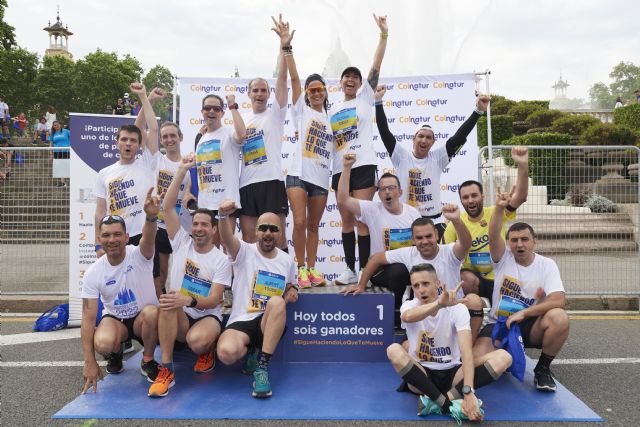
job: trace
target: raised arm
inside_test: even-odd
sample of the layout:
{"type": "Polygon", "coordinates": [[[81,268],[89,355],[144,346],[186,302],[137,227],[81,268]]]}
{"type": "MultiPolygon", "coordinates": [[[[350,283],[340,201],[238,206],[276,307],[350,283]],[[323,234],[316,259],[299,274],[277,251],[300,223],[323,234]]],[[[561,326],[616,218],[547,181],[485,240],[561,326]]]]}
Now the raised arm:
{"type": "Polygon", "coordinates": [[[452,223],[457,233],[457,240],[454,244],[453,251],[458,260],[464,260],[466,257],[472,244],[472,239],[469,230],[461,219],[459,207],[455,204],[445,204],[442,208],[442,213],[446,219],[452,223]]]}
{"type": "Polygon", "coordinates": [[[465,301],[457,299],[457,294],[463,283],[461,281],[452,291],[448,291],[446,283],[442,283],[442,292],[436,301],[425,304],[421,304],[411,309],[404,311],[401,316],[401,321],[408,323],[414,323],[423,320],[427,317],[436,315],[440,308],[449,307],[465,301]]]}
{"type": "MultiPolygon", "coordinates": [[[[287,65],[283,54],[284,52],[284,47],[279,46],[278,60],[277,63],[278,69],[275,90],[275,97],[278,105],[282,108],[287,106],[288,93],[287,82],[287,65]]],[[[272,18],[277,27],[286,23],[282,21],[282,16],[280,13],[278,21],[272,18]]]]}
{"type": "Polygon", "coordinates": [[[387,119],[382,102],[383,97],[386,92],[386,85],[378,85],[374,94],[375,101],[376,123],[383,144],[391,157],[396,145],[396,141],[395,137],[391,132],[388,125],[387,119]]]}
{"type": "Polygon", "coordinates": [[[506,207],[508,206],[515,189],[511,189],[511,193],[503,193],[499,191],[496,197],[495,207],[490,220],[489,227],[489,237],[490,253],[492,261],[497,263],[501,260],[504,254],[506,247],[505,241],[501,233],[503,223],[503,219],[506,207]]]}
{"type": "Polygon", "coordinates": [[[343,170],[339,179],[336,198],[338,203],[354,215],[359,216],[361,211],[358,199],[354,198],[349,195],[349,186],[351,169],[356,160],[356,154],[351,153],[343,155],[343,170]]]}
{"type": "Polygon", "coordinates": [[[84,382],[82,393],[86,393],[92,386],[94,393],[97,391],[97,382],[103,378],[103,374],[96,361],[94,347],[94,342],[95,324],[98,306],[98,299],[83,298],[81,328],[81,340],[84,358],[83,376],[84,382]]]}
{"type": "Polygon", "coordinates": [[[515,191],[507,208],[507,210],[514,211],[526,201],[528,196],[528,149],[525,147],[513,146],[511,153],[512,158],[517,165],[517,177],[515,191]]]}
{"type": "MultiPolygon", "coordinates": [[[[158,125],[156,120],[154,111],[147,95],[145,86],[141,83],[132,83],[130,86],[130,90],[138,96],[141,102],[142,109],[138,116],[143,116],[148,130],[146,141],[146,146],[153,155],[158,151],[158,125]]],[[[156,88],[154,91],[161,90],[156,88]]],[[[138,121],[137,117],[136,124],[138,121]]]]}
{"type": "Polygon", "coordinates": [[[180,164],[164,197],[163,204],[162,203],[164,220],[169,239],[173,240],[180,227],[180,220],[175,208],[176,205],[181,184],[185,176],[189,173],[189,169],[195,165],[195,153],[190,153],[189,155],[182,157],[180,164]]]}
{"type": "Polygon", "coordinates": [[[283,53],[283,57],[286,63],[286,66],[289,71],[292,89],[292,103],[296,104],[302,92],[301,82],[299,76],[293,54],[292,45],[291,43],[295,30],[290,31],[289,24],[288,22],[276,21],[274,17],[272,17],[275,26],[271,29],[280,37],[280,46],[283,53]]]}
{"type": "Polygon", "coordinates": [[[374,56],[373,63],[368,76],[368,82],[372,89],[375,91],[379,81],[380,71],[386,48],[388,33],[387,16],[381,16],[379,17],[373,14],[374,19],[380,30],[379,41],[374,56]]]}
{"type": "Polygon", "coordinates": [[[246,137],[246,126],[242,117],[238,110],[238,105],[233,94],[227,94],[226,98],[228,109],[231,113],[233,119],[234,129],[235,132],[234,137],[239,143],[244,144],[246,137]]]}
{"type": "Polygon", "coordinates": [[[235,227],[235,219],[232,215],[237,209],[234,201],[228,199],[221,202],[218,210],[219,220],[218,229],[222,245],[226,248],[227,253],[234,262],[241,246],[239,239],[234,235],[235,227]]]}
{"type": "Polygon", "coordinates": [[[490,101],[490,97],[486,95],[479,95],[476,101],[476,108],[463,124],[458,129],[454,135],[447,140],[446,145],[447,155],[451,159],[466,142],[468,136],[476,125],[478,120],[486,111],[490,101]]]}
{"type": "Polygon", "coordinates": [[[153,187],[148,190],[145,202],[143,208],[146,216],[142,231],[142,236],[140,240],[139,246],[141,254],[147,259],[149,260],[153,258],[155,254],[155,241],[157,229],[157,221],[160,208],[160,198],[152,195],[153,187]]]}

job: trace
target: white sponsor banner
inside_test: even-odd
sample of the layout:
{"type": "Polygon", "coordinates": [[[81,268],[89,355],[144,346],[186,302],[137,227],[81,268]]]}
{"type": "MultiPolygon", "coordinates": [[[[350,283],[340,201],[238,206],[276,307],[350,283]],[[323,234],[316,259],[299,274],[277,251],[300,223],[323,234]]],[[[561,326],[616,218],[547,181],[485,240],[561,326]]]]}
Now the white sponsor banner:
{"type": "MultiPolygon", "coordinates": [[[[444,144],[475,109],[475,73],[451,75],[380,78],[380,84],[385,84],[388,88],[383,101],[391,132],[395,135],[398,143],[411,151],[413,136],[419,125],[427,124],[432,127],[436,138],[435,148],[444,144]]],[[[240,113],[245,116],[252,112],[247,90],[250,79],[232,78],[193,78],[181,77],[179,81],[180,109],[180,126],[184,136],[182,148],[184,154],[194,150],[195,136],[203,124],[201,109],[202,99],[209,94],[216,94],[224,99],[226,94],[235,93],[240,113]]],[[[332,281],[345,269],[341,232],[341,222],[332,190],[329,195],[325,213],[320,224],[320,238],[317,267],[332,281]]],[[[442,203],[458,203],[457,186],[464,181],[477,178],[477,157],[478,153],[476,132],[472,131],[464,147],[443,172],[441,179],[442,203]]],[[[296,143],[295,132],[289,111],[286,118],[282,152],[284,176],[296,143]]],[[[378,175],[394,169],[374,124],[374,145],[378,161],[378,175]]],[[[343,96],[337,79],[328,79],[329,102],[333,103],[343,96]]],[[[287,220],[287,233],[290,251],[293,255],[293,245],[291,239],[293,220],[290,214],[287,220]]],[[[227,110],[222,125],[232,126],[233,122],[230,114],[227,110]]],[[[272,94],[270,102],[274,102],[275,79],[268,79],[272,94]]]]}

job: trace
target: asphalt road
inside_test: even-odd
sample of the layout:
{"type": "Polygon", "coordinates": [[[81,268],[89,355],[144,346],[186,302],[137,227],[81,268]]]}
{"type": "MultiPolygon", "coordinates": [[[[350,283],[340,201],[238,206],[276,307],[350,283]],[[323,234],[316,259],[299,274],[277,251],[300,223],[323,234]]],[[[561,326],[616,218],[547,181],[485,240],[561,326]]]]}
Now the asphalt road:
{"type": "MultiPolygon", "coordinates": [[[[2,345],[0,372],[1,426],[123,426],[310,426],[424,426],[427,422],[375,421],[350,421],[213,420],[51,420],[51,416],[77,396],[81,388],[82,367],[20,367],[6,366],[8,362],[83,361],[79,338],[24,344],[2,345]]],[[[628,426],[637,425],[640,418],[640,411],[637,401],[640,377],[640,363],[603,363],[605,358],[638,358],[640,345],[640,314],[619,317],[581,315],[572,317],[570,338],[553,369],[557,379],[602,417],[606,419],[606,423],[577,423],[553,424],[571,426],[585,425],[628,426]],[[567,359],[592,359],[588,364],[581,364],[567,359]]],[[[3,317],[0,326],[3,337],[29,332],[34,319],[3,317]]],[[[549,425],[553,423],[500,423],[513,426],[549,425]]],[[[487,421],[484,425],[499,425],[487,421]]]]}

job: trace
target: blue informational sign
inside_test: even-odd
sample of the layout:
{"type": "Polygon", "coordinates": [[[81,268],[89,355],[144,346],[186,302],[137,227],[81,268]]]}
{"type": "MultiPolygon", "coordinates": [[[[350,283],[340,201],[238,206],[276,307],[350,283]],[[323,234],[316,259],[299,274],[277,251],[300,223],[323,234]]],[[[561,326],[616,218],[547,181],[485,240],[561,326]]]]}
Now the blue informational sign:
{"type": "Polygon", "coordinates": [[[284,361],[289,362],[387,362],[386,349],[393,341],[393,326],[394,304],[393,295],[389,293],[379,294],[364,294],[356,296],[337,294],[306,294],[302,293],[295,304],[287,304],[287,331],[280,344],[284,361]]]}

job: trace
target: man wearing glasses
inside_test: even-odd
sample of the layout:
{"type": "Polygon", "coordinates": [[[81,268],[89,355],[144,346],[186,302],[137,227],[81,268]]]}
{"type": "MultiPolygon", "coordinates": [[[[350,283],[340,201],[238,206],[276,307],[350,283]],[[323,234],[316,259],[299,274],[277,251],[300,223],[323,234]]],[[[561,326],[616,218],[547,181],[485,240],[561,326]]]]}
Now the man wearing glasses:
{"type": "Polygon", "coordinates": [[[219,219],[221,223],[227,222],[227,226],[221,225],[219,231],[222,243],[234,268],[233,299],[232,310],[225,330],[220,337],[217,347],[218,359],[228,365],[244,357],[243,372],[247,374],[253,374],[253,397],[264,398],[271,396],[272,392],[267,370],[270,359],[285,330],[286,316],[285,303],[296,302],[298,298],[298,291],[296,283],[296,267],[291,257],[277,248],[277,243],[284,232],[280,224],[279,216],[268,211],[257,218],[256,235],[257,239],[256,243],[246,243],[235,237],[232,230],[233,219],[228,216],[236,210],[235,201],[225,200],[219,206],[219,219]]]}
{"type": "Polygon", "coordinates": [[[92,387],[97,392],[97,381],[102,377],[102,373],[96,361],[94,351],[103,354],[108,362],[107,373],[117,374],[123,371],[122,357],[123,359],[122,342],[134,338],[144,346],[141,373],[152,383],[157,376],[158,366],[153,357],[157,341],[158,302],[153,281],[153,259],[155,251],[155,239],[160,202],[157,197],[152,196],[153,187],[147,192],[143,207],[145,216],[139,246],[127,245],[129,237],[124,218],[117,215],[107,215],[98,222],[99,238],[106,256],[100,258],[86,271],[82,289],[83,309],[81,327],[81,339],[85,361],[83,372],[84,381],[83,394],[92,387]],[[99,297],[104,303],[104,314],[97,328],[95,326],[99,297]]]}
{"type": "Polygon", "coordinates": [[[162,364],[154,384],[149,388],[148,395],[152,397],[166,396],[174,384],[173,347],[183,348],[187,346],[199,356],[194,368],[195,373],[211,372],[215,365],[214,351],[216,342],[222,330],[222,304],[224,288],[231,286],[231,265],[223,253],[214,245],[214,238],[217,228],[217,223],[212,211],[201,207],[196,210],[192,218],[191,236],[182,227],[174,207],[177,201],[181,183],[189,171],[195,164],[195,154],[191,153],[183,158],[164,198],[165,223],[169,239],[174,252],[170,275],[171,288],[169,292],[160,296],[160,308],[158,324],[158,332],[162,356],[162,364]]]}
{"type": "Polygon", "coordinates": [[[377,87],[375,96],[376,114],[376,121],[381,138],[390,156],[394,167],[399,178],[406,190],[402,196],[402,201],[418,209],[421,215],[432,219],[438,233],[438,241],[442,244],[446,224],[442,215],[441,204],[440,174],[443,169],[448,166],[452,159],[465,143],[469,134],[474,128],[479,118],[486,113],[491,97],[484,95],[478,96],[475,109],[452,137],[448,139],[445,145],[433,149],[436,139],[436,135],[430,126],[426,124],[420,125],[413,136],[413,147],[411,152],[396,143],[396,139],[389,129],[383,106],[382,99],[386,91],[386,87],[382,85],[377,87]]]}
{"type": "Polygon", "coordinates": [[[222,126],[222,119],[224,115],[224,104],[220,96],[213,94],[209,94],[202,99],[202,116],[208,131],[200,138],[196,148],[196,165],[198,180],[198,207],[212,210],[216,214],[221,201],[228,199],[234,200],[236,206],[240,207],[239,184],[239,164],[238,159],[247,134],[244,122],[238,111],[238,105],[235,101],[235,95],[227,95],[227,107],[231,113],[233,121],[233,129],[229,126],[222,126]]]}
{"type": "MultiPolygon", "coordinates": [[[[356,154],[344,154],[343,159],[343,170],[338,184],[337,201],[369,228],[371,239],[371,253],[377,253],[412,246],[411,233],[411,225],[415,219],[420,218],[419,212],[414,208],[400,201],[403,192],[400,186],[400,182],[394,174],[386,173],[381,176],[378,183],[378,194],[380,201],[374,201],[362,200],[349,196],[348,187],[352,167],[356,160],[356,154]]],[[[396,302],[395,306],[398,311],[407,285],[410,285],[408,270],[403,266],[389,266],[372,278],[372,282],[377,286],[387,287],[394,292],[396,302]]],[[[400,326],[399,310],[395,316],[396,326],[400,326]]]]}

